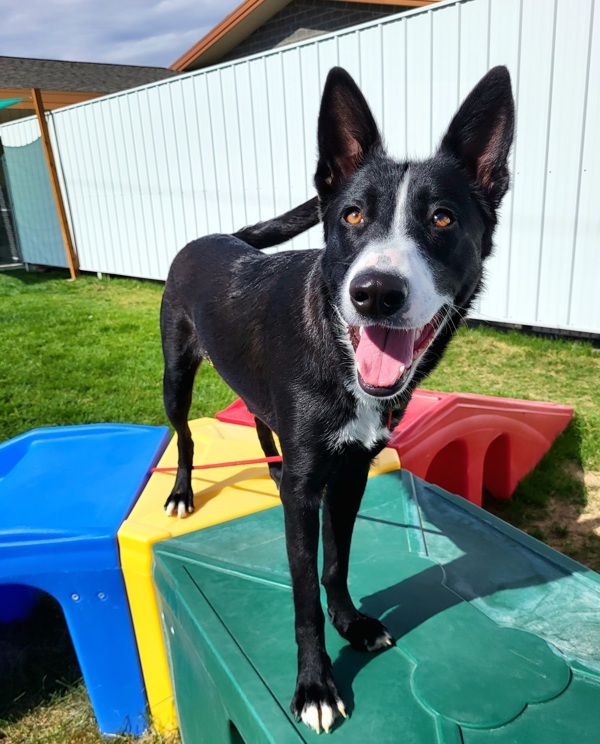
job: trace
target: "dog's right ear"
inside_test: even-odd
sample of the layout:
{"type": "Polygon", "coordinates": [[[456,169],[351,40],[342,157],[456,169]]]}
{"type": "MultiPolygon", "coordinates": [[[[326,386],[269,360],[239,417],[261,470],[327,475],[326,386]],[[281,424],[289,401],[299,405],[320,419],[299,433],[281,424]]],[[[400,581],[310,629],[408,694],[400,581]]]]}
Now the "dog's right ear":
{"type": "Polygon", "coordinates": [[[509,186],[509,175],[507,162],[514,133],[515,118],[514,103],[509,72],[506,67],[498,66],[489,71],[480,81],[467,97],[454,117],[441,143],[440,150],[453,156],[460,164],[475,180],[494,208],[498,207],[509,186]]]}
{"type": "Polygon", "coordinates": [[[351,76],[343,68],[335,67],[330,70],[326,81],[322,98],[318,122],[318,140],[319,158],[315,178],[315,185],[322,200],[336,192],[354,173],[360,166],[366,154],[376,147],[381,147],[381,137],[377,126],[366,100],[351,76]]]}

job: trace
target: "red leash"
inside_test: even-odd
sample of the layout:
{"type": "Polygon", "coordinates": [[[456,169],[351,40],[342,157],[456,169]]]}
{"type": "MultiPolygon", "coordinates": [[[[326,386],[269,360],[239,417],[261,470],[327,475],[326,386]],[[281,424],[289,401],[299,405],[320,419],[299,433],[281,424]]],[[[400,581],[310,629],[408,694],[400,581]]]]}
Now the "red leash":
{"type": "MultiPolygon", "coordinates": [[[[282,456],[272,456],[247,460],[234,461],[191,466],[193,470],[198,470],[216,468],[240,466],[267,463],[273,463],[282,462],[282,456]]],[[[178,467],[167,467],[161,468],[157,467],[151,469],[151,472],[160,472],[165,473],[177,471],[178,467]]]]}

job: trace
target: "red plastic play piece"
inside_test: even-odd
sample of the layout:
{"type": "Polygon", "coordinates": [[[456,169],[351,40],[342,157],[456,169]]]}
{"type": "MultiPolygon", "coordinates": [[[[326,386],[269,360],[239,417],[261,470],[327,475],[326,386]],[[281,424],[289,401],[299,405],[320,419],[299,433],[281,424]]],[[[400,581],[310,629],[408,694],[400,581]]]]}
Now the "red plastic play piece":
{"type": "MultiPolygon", "coordinates": [[[[572,419],[573,409],[569,406],[548,403],[457,393],[444,393],[416,390],[404,416],[388,444],[399,453],[402,466],[416,475],[453,493],[459,494],[477,505],[481,505],[483,488],[497,498],[506,499],[511,497],[519,481],[532,470],[572,419]]],[[[253,426],[255,421],[241,400],[237,400],[215,416],[220,420],[231,423],[253,426]]]]}
{"type": "Polygon", "coordinates": [[[215,414],[215,418],[222,422],[255,427],[255,423],[253,415],[248,410],[242,400],[238,398],[223,410],[215,414]]]}
{"type": "Polygon", "coordinates": [[[481,505],[483,488],[496,498],[509,499],[521,479],[533,470],[558,436],[568,425],[573,415],[573,407],[548,403],[457,393],[446,394],[420,390],[415,392],[404,417],[395,431],[389,444],[398,452],[402,466],[420,477],[449,491],[463,496],[477,505],[481,505]]]}

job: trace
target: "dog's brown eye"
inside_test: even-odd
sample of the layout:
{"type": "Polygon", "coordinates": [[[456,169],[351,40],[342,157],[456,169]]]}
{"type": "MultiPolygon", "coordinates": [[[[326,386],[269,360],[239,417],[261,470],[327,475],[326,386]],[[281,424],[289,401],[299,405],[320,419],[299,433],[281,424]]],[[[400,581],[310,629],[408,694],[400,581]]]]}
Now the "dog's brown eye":
{"type": "Polygon", "coordinates": [[[361,224],[364,220],[362,212],[356,208],[352,208],[344,214],[344,219],[348,224],[355,225],[361,224]]]}
{"type": "Polygon", "coordinates": [[[452,215],[449,211],[445,210],[436,210],[432,217],[432,222],[435,226],[439,228],[443,228],[447,227],[453,223],[454,219],[452,215]]]}

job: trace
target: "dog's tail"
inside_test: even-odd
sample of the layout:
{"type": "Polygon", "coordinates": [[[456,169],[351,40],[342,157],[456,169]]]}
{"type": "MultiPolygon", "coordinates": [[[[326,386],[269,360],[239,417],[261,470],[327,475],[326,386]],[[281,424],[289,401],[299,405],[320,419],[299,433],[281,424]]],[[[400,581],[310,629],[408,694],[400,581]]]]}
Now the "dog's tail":
{"type": "Polygon", "coordinates": [[[301,205],[273,219],[250,226],[245,227],[233,234],[237,238],[258,249],[262,249],[278,245],[293,238],[317,224],[320,220],[319,203],[318,197],[314,197],[301,205]]]}

